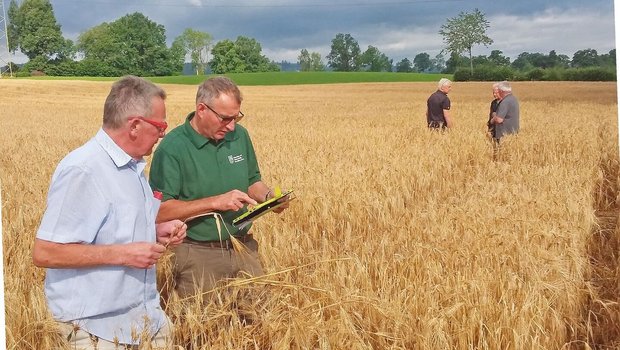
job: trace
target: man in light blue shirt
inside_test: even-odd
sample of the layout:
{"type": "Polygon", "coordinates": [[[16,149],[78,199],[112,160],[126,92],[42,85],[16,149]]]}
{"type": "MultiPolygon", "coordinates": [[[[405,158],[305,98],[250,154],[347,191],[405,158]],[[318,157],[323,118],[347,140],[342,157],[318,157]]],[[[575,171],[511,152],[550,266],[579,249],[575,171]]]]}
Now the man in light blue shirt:
{"type": "Polygon", "coordinates": [[[159,294],[156,287],[155,264],[168,246],[182,243],[186,227],[180,219],[157,224],[155,220],[161,200],[152,191],[144,175],[145,161],[142,156],[150,154],[154,145],[166,133],[165,92],[153,84],[139,77],[127,76],[114,83],[105,103],[103,125],[94,138],[69,154],[60,162],[52,178],[47,201],[47,207],[38,230],[33,250],[34,265],[47,268],[45,290],[48,305],[60,328],[63,338],[68,339],[72,348],[85,349],[115,349],[117,344],[132,346],[147,343],[162,349],[170,348],[171,330],[170,323],[159,304],[159,294]]]}

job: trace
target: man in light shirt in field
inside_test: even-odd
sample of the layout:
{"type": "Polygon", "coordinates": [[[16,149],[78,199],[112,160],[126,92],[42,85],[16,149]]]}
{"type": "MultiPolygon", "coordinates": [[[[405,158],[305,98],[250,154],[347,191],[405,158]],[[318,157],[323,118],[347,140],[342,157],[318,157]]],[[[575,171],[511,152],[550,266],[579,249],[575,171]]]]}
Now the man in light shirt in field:
{"type": "MultiPolygon", "coordinates": [[[[247,130],[236,123],[245,116],[241,111],[242,95],[236,84],[226,77],[215,77],[206,80],[198,87],[195,110],[188,115],[184,124],[171,131],[158,147],[154,154],[150,170],[150,181],[153,188],[163,193],[163,201],[157,220],[189,219],[187,237],[183,243],[174,250],[173,271],[175,282],[175,289],[182,298],[210,291],[219,280],[236,277],[242,271],[254,276],[263,275],[263,269],[259,259],[257,242],[249,231],[251,225],[241,228],[232,225],[232,221],[245,211],[245,207],[266,201],[274,196],[274,191],[262,180],[253,146],[247,130]],[[245,247],[240,252],[233,249],[231,235],[245,247]],[[196,217],[206,213],[216,214],[196,217]]],[[[285,205],[275,212],[281,212],[285,205]]]]}
{"type": "Polygon", "coordinates": [[[45,211],[34,243],[33,258],[35,265],[46,268],[45,292],[49,308],[60,329],[62,339],[67,340],[71,349],[116,349],[118,343],[122,348],[148,343],[158,349],[171,349],[171,323],[160,307],[160,299],[156,284],[156,263],[166,249],[165,245],[179,245],[185,236],[186,227],[179,219],[157,224],[155,220],[160,202],[154,195],[144,175],[145,161],[142,157],[151,153],[153,147],[164,134],[166,128],[165,91],[142,78],[127,76],[114,83],[105,103],[102,127],[91,140],[65,157],[58,166],[52,178],[45,211]]]}

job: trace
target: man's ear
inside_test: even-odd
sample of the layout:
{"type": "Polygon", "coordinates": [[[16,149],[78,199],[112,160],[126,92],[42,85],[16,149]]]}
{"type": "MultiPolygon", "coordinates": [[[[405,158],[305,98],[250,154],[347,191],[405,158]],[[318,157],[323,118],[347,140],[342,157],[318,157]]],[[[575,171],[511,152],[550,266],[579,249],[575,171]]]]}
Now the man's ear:
{"type": "Polygon", "coordinates": [[[200,103],[196,105],[196,112],[203,111],[206,109],[205,105],[202,103],[200,103]]]}
{"type": "Polygon", "coordinates": [[[140,124],[138,119],[131,119],[127,121],[127,125],[130,136],[135,137],[137,137],[137,133],[139,128],[139,124],[140,124]]]}

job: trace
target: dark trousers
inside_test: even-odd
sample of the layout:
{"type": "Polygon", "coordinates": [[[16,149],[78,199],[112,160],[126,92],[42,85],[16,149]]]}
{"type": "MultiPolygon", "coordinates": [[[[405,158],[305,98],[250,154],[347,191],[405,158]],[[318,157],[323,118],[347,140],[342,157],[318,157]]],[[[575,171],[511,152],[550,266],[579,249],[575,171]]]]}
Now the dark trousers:
{"type": "Polygon", "coordinates": [[[443,122],[435,121],[430,121],[428,124],[428,128],[431,129],[440,130],[444,130],[447,128],[447,124],[443,122]]]}

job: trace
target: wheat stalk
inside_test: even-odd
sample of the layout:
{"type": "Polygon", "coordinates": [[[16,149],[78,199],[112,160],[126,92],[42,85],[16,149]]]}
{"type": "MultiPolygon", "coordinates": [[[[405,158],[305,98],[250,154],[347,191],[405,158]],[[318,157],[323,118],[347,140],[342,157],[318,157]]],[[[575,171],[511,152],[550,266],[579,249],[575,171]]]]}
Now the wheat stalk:
{"type": "MultiPolygon", "coordinates": [[[[249,255],[249,249],[237,238],[231,234],[228,228],[225,224],[221,214],[214,212],[207,212],[188,217],[182,222],[185,224],[190,221],[200,217],[209,216],[213,216],[215,219],[219,240],[221,244],[223,242],[222,235],[222,225],[224,228],[228,234],[232,245],[234,250],[239,253],[245,255],[249,255]]],[[[176,235],[180,226],[175,229],[172,236],[176,235]]]]}

